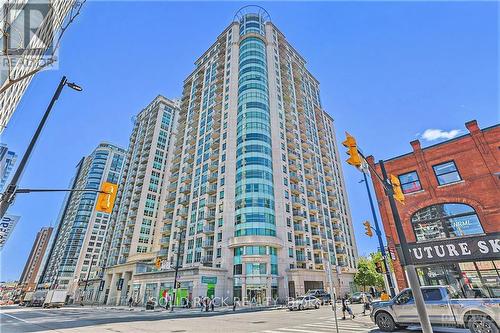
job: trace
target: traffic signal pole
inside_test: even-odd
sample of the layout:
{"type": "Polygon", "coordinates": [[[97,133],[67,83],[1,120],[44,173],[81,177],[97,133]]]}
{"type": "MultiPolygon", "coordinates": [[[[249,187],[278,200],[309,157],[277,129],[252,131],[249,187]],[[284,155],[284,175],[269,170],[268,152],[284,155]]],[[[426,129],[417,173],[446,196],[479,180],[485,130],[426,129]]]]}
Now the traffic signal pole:
{"type": "Polygon", "coordinates": [[[424,333],[432,333],[433,331],[427,312],[416,270],[415,265],[413,265],[411,257],[409,255],[409,250],[401,221],[393,194],[392,184],[389,182],[383,159],[379,161],[379,163],[381,169],[384,182],[384,189],[389,201],[400,245],[401,246],[402,258],[400,258],[401,263],[405,269],[410,287],[411,288],[417,311],[420,320],[422,331],[424,333]]]}
{"type": "Polygon", "coordinates": [[[396,296],[391,274],[390,267],[388,263],[388,258],[383,241],[382,236],[377,217],[369,185],[367,178],[366,172],[363,171],[364,181],[366,188],[369,200],[375,228],[375,232],[377,236],[383,260],[386,277],[388,282],[389,290],[391,297],[395,297],[396,296]]]}

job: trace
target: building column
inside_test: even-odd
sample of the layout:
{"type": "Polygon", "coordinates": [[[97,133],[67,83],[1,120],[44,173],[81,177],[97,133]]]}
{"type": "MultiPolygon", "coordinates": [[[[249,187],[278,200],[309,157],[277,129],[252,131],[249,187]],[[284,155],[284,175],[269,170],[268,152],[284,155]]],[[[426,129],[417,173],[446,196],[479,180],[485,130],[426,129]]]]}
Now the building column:
{"type": "Polygon", "coordinates": [[[131,279],[132,275],[132,272],[124,272],[122,276],[124,280],[123,282],[122,289],[119,294],[119,301],[118,299],[119,304],[117,305],[123,305],[127,304],[128,300],[128,296],[127,292],[128,284],[131,279]]]}
{"type": "Polygon", "coordinates": [[[109,292],[107,301],[107,305],[115,305],[116,301],[116,295],[117,293],[116,286],[118,275],[117,273],[113,273],[110,281],[109,288],[109,292]]]}

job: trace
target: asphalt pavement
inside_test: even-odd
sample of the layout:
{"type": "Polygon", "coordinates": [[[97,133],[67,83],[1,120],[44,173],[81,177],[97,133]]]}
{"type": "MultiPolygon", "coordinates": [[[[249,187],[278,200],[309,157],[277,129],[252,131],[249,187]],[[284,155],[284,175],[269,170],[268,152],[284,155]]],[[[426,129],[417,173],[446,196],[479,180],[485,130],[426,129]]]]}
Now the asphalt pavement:
{"type": "MultiPolygon", "coordinates": [[[[1,333],[34,332],[84,333],[97,332],[114,332],[133,333],[137,332],[158,333],[211,332],[224,333],[228,332],[247,333],[318,333],[337,332],[337,324],[339,333],[380,333],[377,327],[370,321],[369,316],[361,315],[361,306],[352,305],[357,318],[342,320],[340,312],[336,321],[330,306],[324,306],[317,310],[291,311],[284,309],[256,309],[240,308],[234,313],[231,308],[218,308],[213,312],[202,312],[198,309],[178,309],[173,313],[160,309],[153,311],[143,311],[142,307],[131,310],[124,307],[66,307],[58,309],[24,308],[15,306],[0,308],[1,333]]],[[[439,329],[434,332],[456,333],[469,332],[464,330],[450,329],[439,329]]],[[[419,328],[415,327],[400,332],[420,332],[419,328]]]]}

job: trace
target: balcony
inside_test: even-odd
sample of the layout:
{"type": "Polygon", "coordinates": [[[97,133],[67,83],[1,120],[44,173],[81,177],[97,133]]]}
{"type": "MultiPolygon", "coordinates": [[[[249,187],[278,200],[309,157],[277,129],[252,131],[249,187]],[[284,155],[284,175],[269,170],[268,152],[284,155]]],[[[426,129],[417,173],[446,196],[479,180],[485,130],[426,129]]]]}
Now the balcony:
{"type": "Polygon", "coordinates": [[[169,212],[174,210],[175,208],[175,204],[173,203],[169,203],[164,206],[166,207],[164,207],[166,212],[169,212]]]}
{"type": "Polygon", "coordinates": [[[294,231],[299,232],[304,232],[304,226],[301,224],[299,224],[295,223],[294,226],[294,231]]]}
{"type": "Polygon", "coordinates": [[[303,193],[304,193],[304,188],[302,186],[295,184],[292,183],[290,186],[291,192],[298,195],[298,194],[303,193]]]}
{"type": "Polygon", "coordinates": [[[323,264],[323,260],[324,259],[315,257],[314,259],[314,263],[317,264],[323,264]]]}
{"type": "Polygon", "coordinates": [[[213,184],[209,185],[207,189],[207,193],[212,194],[216,193],[217,192],[217,188],[218,188],[217,184],[213,184]]]}
{"type": "Polygon", "coordinates": [[[344,237],[342,236],[337,235],[333,237],[335,238],[334,239],[335,243],[339,243],[341,244],[345,242],[344,237]]]}
{"type": "Polygon", "coordinates": [[[315,228],[312,228],[311,230],[311,234],[314,236],[319,236],[320,234],[319,230],[315,228]]]}
{"type": "Polygon", "coordinates": [[[208,177],[208,181],[211,183],[213,182],[217,182],[218,178],[218,173],[214,172],[210,173],[208,177]]]}
{"type": "Polygon", "coordinates": [[[191,186],[181,186],[179,190],[182,193],[189,193],[191,190],[191,186]]]}
{"type": "Polygon", "coordinates": [[[303,220],[307,217],[307,213],[305,211],[301,210],[292,209],[293,217],[293,218],[297,220],[303,220]]]}
{"type": "Polygon", "coordinates": [[[211,264],[213,261],[213,255],[206,255],[202,257],[200,262],[203,264],[211,264]]]}
{"type": "Polygon", "coordinates": [[[171,234],[172,226],[172,224],[166,224],[162,227],[162,231],[161,229],[163,235],[167,235],[171,234]]]}
{"type": "Polygon", "coordinates": [[[212,248],[214,246],[214,242],[213,239],[208,240],[208,239],[203,241],[202,246],[204,248],[212,248]]]}
{"type": "Polygon", "coordinates": [[[215,230],[215,228],[214,224],[207,224],[203,226],[203,233],[208,234],[213,234],[215,230]]]}
{"type": "Polygon", "coordinates": [[[159,250],[158,255],[160,257],[166,257],[168,254],[168,248],[163,248],[159,250]]]}
{"type": "Polygon", "coordinates": [[[217,171],[219,166],[218,162],[213,162],[209,164],[209,170],[212,171],[217,171]]]}
{"type": "Polygon", "coordinates": [[[188,208],[181,208],[183,209],[179,209],[178,214],[179,215],[184,217],[188,215],[188,208]]]}
{"type": "Polygon", "coordinates": [[[296,256],[296,261],[299,262],[306,262],[306,260],[307,260],[305,255],[300,255],[296,256]]]}
{"type": "Polygon", "coordinates": [[[296,237],[295,241],[295,245],[299,247],[304,247],[305,245],[305,241],[302,239],[297,239],[296,237]]]}
{"type": "Polygon", "coordinates": [[[178,228],[183,229],[187,227],[187,221],[185,220],[178,220],[175,222],[175,226],[178,228]]]}

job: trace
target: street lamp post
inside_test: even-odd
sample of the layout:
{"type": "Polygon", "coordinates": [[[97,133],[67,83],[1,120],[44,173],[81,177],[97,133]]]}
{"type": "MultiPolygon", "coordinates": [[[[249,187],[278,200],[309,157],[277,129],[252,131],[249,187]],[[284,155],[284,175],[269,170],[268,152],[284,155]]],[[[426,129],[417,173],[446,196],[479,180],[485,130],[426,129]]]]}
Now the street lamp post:
{"type": "Polygon", "coordinates": [[[81,301],[81,305],[83,305],[83,301],[85,296],[88,284],[89,279],[91,272],[94,261],[95,256],[96,257],[95,253],[94,255],[92,255],[90,264],[89,269],[89,270],[86,277],[85,284],[83,292],[81,301]]]}
{"type": "Polygon", "coordinates": [[[367,174],[368,170],[361,170],[365,179],[361,181],[364,181],[366,188],[369,200],[375,228],[375,232],[377,236],[379,244],[380,249],[382,256],[390,293],[391,297],[396,297],[394,286],[392,279],[391,273],[389,268],[390,266],[388,263],[388,257],[383,243],[382,236],[377,217],[375,210],[373,201],[370,189],[367,178],[367,174]]]}
{"type": "Polygon", "coordinates": [[[173,293],[172,302],[170,310],[170,312],[174,312],[174,306],[176,299],[177,290],[178,270],[179,272],[180,257],[182,249],[182,239],[184,231],[183,229],[178,233],[179,235],[178,245],[177,252],[176,263],[174,276],[174,280],[173,293]]]}
{"type": "Polygon", "coordinates": [[[5,191],[0,198],[0,218],[3,218],[9,207],[14,201],[17,190],[18,184],[27,163],[37,141],[39,136],[52,109],[52,108],[60,95],[65,85],[77,91],[82,91],[83,89],[75,83],[68,82],[66,77],[63,76],[47,108],[31,140],[27,149],[22,158],[18,167],[5,191]]]}

